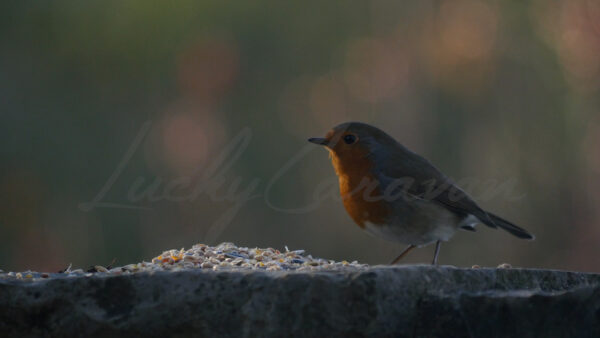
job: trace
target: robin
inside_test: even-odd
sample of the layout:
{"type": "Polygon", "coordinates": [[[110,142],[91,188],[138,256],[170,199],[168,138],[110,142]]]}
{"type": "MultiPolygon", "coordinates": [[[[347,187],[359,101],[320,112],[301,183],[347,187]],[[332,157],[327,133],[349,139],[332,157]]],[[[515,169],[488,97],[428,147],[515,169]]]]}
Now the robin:
{"type": "Polygon", "coordinates": [[[500,228],[520,238],[533,240],[534,236],[525,230],[481,208],[463,191],[426,159],[409,150],[383,131],[368,124],[356,122],[349,122],[338,125],[328,132],[324,138],[309,138],[309,142],[325,146],[329,151],[335,171],[339,179],[340,191],[345,209],[360,228],[377,237],[409,245],[391,264],[396,264],[414,248],[436,243],[435,252],[432,264],[436,265],[442,241],[448,241],[458,229],[475,231],[475,225],[481,223],[493,228],[500,228]]]}

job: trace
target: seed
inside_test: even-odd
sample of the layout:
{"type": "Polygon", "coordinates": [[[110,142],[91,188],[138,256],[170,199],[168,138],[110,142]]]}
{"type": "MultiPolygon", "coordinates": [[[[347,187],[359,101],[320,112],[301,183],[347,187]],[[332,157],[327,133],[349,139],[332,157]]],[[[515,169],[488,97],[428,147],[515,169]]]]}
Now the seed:
{"type": "Polygon", "coordinates": [[[93,267],[97,270],[96,271],[105,273],[109,272],[105,267],[98,265],[97,265],[93,267]]]}
{"type": "MultiPolygon", "coordinates": [[[[237,247],[231,243],[222,243],[216,247],[208,246],[204,244],[197,244],[187,250],[183,248],[179,250],[168,250],[153,258],[148,262],[143,261],[136,264],[130,264],[119,267],[95,265],[90,271],[113,275],[127,275],[140,272],[173,271],[200,269],[226,270],[241,269],[271,271],[287,270],[308,271],[352,269],[362,269],[369,266],[356,262],[326,260],[319,258],[314,258],[310,255],[305,255],[305,250],[298,250],[290,251],[287,247],[284,252],[271,248],[257,248],[237,247]]],[[[39,274],[29,271],[16,273],[12,272],[4,273],[5,275],[21,279],[50,278],[50,274],[44,273],[39,274]]],[[[67,276],[74,278],[85,276],[93,276],[93,273],[87,273],[80,269],[71,270],[71,266],[61,271],[67,276]]],[[[510,264],[502,264],[498,268],[510,268],[510,264]]]]}

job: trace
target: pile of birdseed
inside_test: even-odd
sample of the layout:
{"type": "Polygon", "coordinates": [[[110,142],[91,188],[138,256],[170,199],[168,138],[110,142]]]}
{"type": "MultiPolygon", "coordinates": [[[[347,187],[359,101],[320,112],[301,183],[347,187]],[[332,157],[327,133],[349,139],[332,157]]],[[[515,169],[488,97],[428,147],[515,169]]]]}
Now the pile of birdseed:
{"type": "Polygon", "coordinates": [[[356,260],[350,263],[346,261],[337,262],[320,258],[314,258],[310,255],[305,255],[304,250],[296,250],[290,251],[286,246],[284,252],[271,248],[256,248],[238,247],[232,243],[225,242],[215,246],[210,246],[198,243],[188,250],[169,250],[154,258],[149,262],[143,262],[135,264],[130,264],[120,267],[102,266],[96,265],[86,270],[80,269],[71,269],[71,265],[65,270],[55,273],[43,273],[31,271],[17,272],[10,272],[6,273],[0,270],[0,279],[38,280],[48,278],[90,276],[95,274],[104,275],[124,275],[145,272],[191,270],[195,269],[210,270],[253,270],[276,271],[282,270],[293,271],[308,271],[354,269],[366,269],[369,265],[359,264],[356,260]]]}

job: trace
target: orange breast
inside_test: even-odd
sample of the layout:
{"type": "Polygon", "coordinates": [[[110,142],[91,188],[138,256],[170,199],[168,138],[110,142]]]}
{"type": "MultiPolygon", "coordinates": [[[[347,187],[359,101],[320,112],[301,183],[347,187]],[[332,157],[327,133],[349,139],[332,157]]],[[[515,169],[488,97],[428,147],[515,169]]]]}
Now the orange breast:
{"type": "Polygon", "coordinates": [[[385,224],[389,218],[392,209],[383,198],[380,185],[377,179],[371,174],[372,164],[360,153],[355,151],[351,154],[345,154],[341,157],[332,152],[332,161],[339,179],[340,191],[345,208],[351,217],[361,228],[365,228],[365,223],[369,222],[373,224],[385,224]]]}

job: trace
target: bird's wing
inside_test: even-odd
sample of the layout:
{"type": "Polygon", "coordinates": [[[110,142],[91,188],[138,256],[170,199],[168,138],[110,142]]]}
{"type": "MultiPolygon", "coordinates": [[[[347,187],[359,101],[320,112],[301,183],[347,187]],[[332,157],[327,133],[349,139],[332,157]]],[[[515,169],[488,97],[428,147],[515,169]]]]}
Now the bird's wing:
{"type": "Polygon", "coordinates": [[[398,156],[388,157],[384,160],[385,165],[379,166],[380,174],[387,178],[388,184],[396,180],[404,182],[400,187],[407,194],[411,197],[435,201],[454,213],[465,216],[470,214],[475,216],[481,221],[492,227],[496,227],[493,221],[489,222],[490,220],[486,212],[477,205],[465,192],[455,185],[453,181],[442,173],[432,164],[424,158],[406,149],[398,156]]]}
{"type": "Polygon", "coordinates": [[[465,192],[455,185],[451,179],[447,177],[428,161],[422,157],[403,148],[399,155],[394,157],[388,157],[383,161],[384,165],[379,168],[381,174],[386,178],[387,184],[398,180],[410,183],[399,187],[407,194],[415,198],[435,201],[449,210],[460,215],[472,215],[476,217],[484,224],[493,228],[499,227],[520,238],[529,239],[536,238],[526,230],[520,227],[480,208],[465,192]]]}

